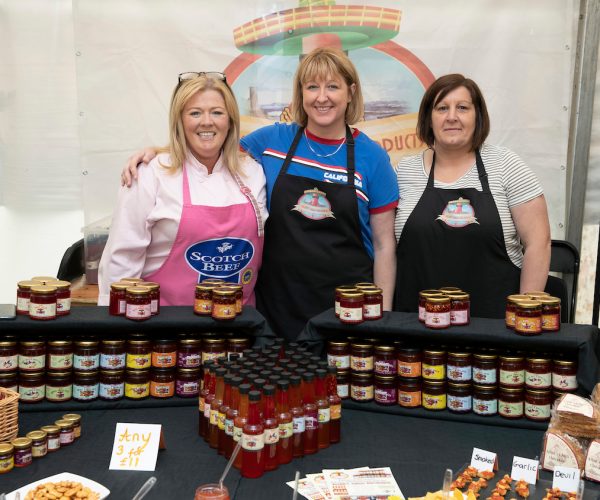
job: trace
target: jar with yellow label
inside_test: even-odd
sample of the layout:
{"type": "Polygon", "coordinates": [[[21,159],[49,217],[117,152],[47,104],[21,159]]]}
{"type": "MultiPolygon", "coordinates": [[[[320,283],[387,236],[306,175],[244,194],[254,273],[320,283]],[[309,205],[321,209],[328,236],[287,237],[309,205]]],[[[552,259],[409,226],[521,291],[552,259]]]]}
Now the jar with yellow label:
{"type": "Polygon", "coordinates": [[[356,343],[351,343],[350,369],[354,372],[372,372],[374,367],[373,346],[372,344],[356,343]]]}
{"type": "Polygon", "coordinates": [[[415,408],[421,406],[421,378],[408,378],[398,377],[398,393],[397,400],[399,405],[406,408],[415,408]]]}
{"type": "Polygon", "coordinates": [[[446,355],[445,351],[424,350],[422,356],[422,376],[424,380],[444,380],[446,376],[446,355]]]}
{"type": "Polygon", "coordinates": [[[149,370],[137,370],[127,369],[125,377],[125,396],[127,399],[138,400],[146,399],[150,393],[149,370]]]}
{"type": "Polygon", "coordinates": [[[374,398],[374,386],[372,373],[356,372],[351,372],[350,393],[350,398],[356,402],[371,402],[374,398]]]}
{"type": "Polygon", "coordinates": [[[63,415],[63,420],[67,421],[72,422],[73,426],[74,439],[78,439],[81,435],[81,415],[72,413],[67,414],[63,415]]]}
{"type": "Polygon", "coordinates": [[[0,474],[6,473],[10,471],[14,468],[14,447],[11,443],[3,442],[0,445],[0,474]]]}
{"type": "Polygon", "coordinates": [[[127,340],[126,359],[126,366],[128,369],[141,370],[150,368],[151,364],[152,342],[149,340],[127,340]]]}
{"type": "Polygon", "coordinates": [[[213,300],[213,305],[211,315],[214,320],[233,320],[236,316],[236,291],[224,287],[220,287],[213,290],[212,294],[213,300]]]}
{"type": "Polygon", "coordinates": [[[60,447],[68,446],[73,443],[75,438],[74,433],[74,422],[67,420],[62,419],[55,421],[55,425],[60,429],[60,447]]]}
{"type": "Polygon", "coordinates": [[[446,389],[446,383],[442,380],[423,380],[422,387],[422,405],[424,409],[437,411],[446,409],[447,400],[446,389]]]}
{"type": "Polygon", "coordinates": [[[527,336],[540,335],[542,332],[542,307],[541,302],[534,300],[522,300],[517,302],[517,306],[515,316],[515,324],[514,331],[518,334],[527,336]]]}
{"type": "Polygon", "coordinates": [[[46,455],[48,451],[47,437],[47,433],[41,430],[37,430],[35,431],[31,431],[25,435],[32,440],[32,454],[33,458],[40,458],[46,455]]]}

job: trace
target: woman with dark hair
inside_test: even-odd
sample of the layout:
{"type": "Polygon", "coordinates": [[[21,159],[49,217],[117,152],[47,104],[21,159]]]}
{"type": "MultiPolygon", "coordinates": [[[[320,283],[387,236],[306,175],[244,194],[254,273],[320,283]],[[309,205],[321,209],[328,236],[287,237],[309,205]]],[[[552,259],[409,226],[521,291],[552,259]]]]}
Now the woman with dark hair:
{"type": "Polygon", "coordinates": [[[505,297],[510,294],[544,289],[548,275],[550,258],[550,231],[546,204],[542,189],[536,177],[517,155],[510,150],[484,143],[491,127],[484,98],[476,83],[460,74],[450,74],[437,79],[424,94],[418,114],[417,135],[429,147],[420,154],[402,159],[396,168],[398,183],[402,187],[395,225],[397,244],[397,274],[394,310],[417,311],[418,291],[443,286],[456,286],[471,294],[471,312],[473,316],[504,317],[505,297]]]}

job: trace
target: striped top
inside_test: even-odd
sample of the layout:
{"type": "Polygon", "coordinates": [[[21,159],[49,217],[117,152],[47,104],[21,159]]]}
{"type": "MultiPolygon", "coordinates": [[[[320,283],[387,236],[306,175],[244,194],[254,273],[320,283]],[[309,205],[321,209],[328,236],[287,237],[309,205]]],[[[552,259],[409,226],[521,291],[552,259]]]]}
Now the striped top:
{"type": "MultiPolygon", "coordinates": [[[[479,149],[488,177],[490,188],[500,216],[507,252],[512,262],[520,268],[523,260],[523,250],[510,211],[512,207],[529,201],[543,194],[542,188],[536,176],[515,153],[506,148],[485,144],[479,149]]],[[[402,159],[395,169],[400,189],[400,197],[395,223],[395,232],[397,240],[401,236],[405,223],[417,204],[426,187],[428,178],[423,161],[423,153],[402,159]]],[[[454,183],[444,183],[436,180],[434,186],[438,188],[447,189],[474,188],[483,191],[475,163],[470,170],[454,183]]]]}

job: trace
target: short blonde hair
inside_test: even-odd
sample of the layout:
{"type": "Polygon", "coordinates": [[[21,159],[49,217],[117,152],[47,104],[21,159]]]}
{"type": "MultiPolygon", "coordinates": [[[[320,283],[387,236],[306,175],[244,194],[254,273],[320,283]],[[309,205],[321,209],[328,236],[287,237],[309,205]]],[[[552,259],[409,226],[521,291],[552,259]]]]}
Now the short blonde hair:
{"type": "Polygon", "coordinates": [[[355,89],[348,104],[345,114],[346,124],[353,124],[363,119],[364,113],[364,104],[362,92],[357,70],[354,65],[343,51],[333,48],[321,47],[315,49],[303,58],[298,67],[294,77],[292,107],[294,121],[302,126],[306,126],[308,118],[303,106],[302,86],[307,82],[328,77],[341,77],[349,87],[355,84],[355,89]]]}
{"type": "Polygon", "coordinates": [[[182,115],[184,109],[189,100],[197,93],[212,90],[219,92],[223,98],[229,119],[229,130],[222,149],[225,164],[232,173],[241,173],[241,168],[239,148],[240,130],[240,117],[237,102],[231,89],[224,80],[204,75],[195,78],[182,80],[174,90],[171,100],[169,116],[169,142],[167,146],[158,150],[159,153],[169,153],[172,164],[162,166],[172,169],[173,174],[182,167],[188,152],[188,148],[184,130],[182,115]]]}

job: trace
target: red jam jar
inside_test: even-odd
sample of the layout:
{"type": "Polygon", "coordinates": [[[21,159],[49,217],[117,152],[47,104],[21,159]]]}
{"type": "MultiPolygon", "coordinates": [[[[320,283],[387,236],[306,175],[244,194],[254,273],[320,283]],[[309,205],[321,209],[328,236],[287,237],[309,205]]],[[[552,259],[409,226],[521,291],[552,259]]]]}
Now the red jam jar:
{"type": "Polygon", "coordinates": [[[570,392],[574,391],[578,388],[577,375],[577,364],[575,361],[563,360],[554,360],[552,363],[552,386],[553,388],[562,392],[570,392]]]}
{"type": "Polygon", "coordinates": [[[211,316],[216,320],[233,320],[236,316],[236,291],[224,287],[220,287],[213,290],[212,294],[213,298],[213,304],[211,316]]]}
{"type": "Polygon", "coordinates": [[[429,296],[427,299],[425,309],[426,309],[425,316],[425,326],[434,329],[442,329],[450,327],[450,311],[451,305],[449,296],[429,296]]]}
{"type": "Polygon", "coordinates": [[[505,320],[505,324],[507,328],[514,330],[515,326],[516,315],[517,305],[519,301],[524,300],[531,300],[527,295],[513,294],[508,296],[506,301],[505,320]]]}
{"type": "Polygon", "coordinates": [[[339,318],[342,323],[349,324],[358,324],[363,322],[363,316],[364,294],[361,290],[356,292],[342,292],[340,295],[340,314],[339,318]]]}
{"type": "Polygon", "coordinates": [[[516,334],[529,336],[542,334],[542,307],[541,302],[534,300],[522,300],[517,302],[517,306],[515,314],[515,325],[514,330],[516,334]]]}
{"type": "Polygon", "coordinates": [[[493,354],[473,354],[473,383],[480,385],[497,385],[497,356],[493,354]]]}
{"type": "Polygon", "coordinates": [[[73,388],[72,396],[74,401],[87,402],[97,400],[99,396],[99,375],[98,371],[74,371],[73,388]]]}
{"type": "Polygon", "coordinates": [[[369,402],[373,400],[374,396],[374,389],[372,373],[360,372],[351,372],[350,393],[350,398],[356,402],[369,402]]]}
{"type": "Polygon", "coordinates": [[[126,288],[126,312],[125,314],[126,318],[137,321],[141,321],[149,319],[151,316],[151,295],[149,287],[135,286],[126,288]]]}
{"type": "Polygon", "coordinates": [[[446,409],[447,402],[446,387],[445,381],[433,380],[423,380],[422,387],[422,407],[427,410],[437,411],[446,409]]]}
{"type": "Polygon", "coordinates": [[[18,367],[20,372],[35,372],[46,369],[46,344],[42,341],[25,341],[19,343],[19,350],[18,367]]]}
{"type": "Polygon", "coordinates": [[[226,358],[227,353],[225,346],[225,340],[221,338],[208,338],[206,337],[202,339],[202,354],[201,361],[203,366],[208,360],[216,360],[222,358],[226,358]]]}
{"type": "Polygon", "coordinates": [[[202,343],[200,339],[180,339],[178,343],[177,358],[177,367],[182,368],[197,368],[201,366],[202,362],[202,349],[201,347],[202,343]]]}
{"type": "Polygon", "coordinates": [[[73,345],[71,341],[67,340],[59,340],[55,341],[49,341],[47,344],[47,370],[51,371],[56,370],[60,371],[72,369],[73,365],[73,345]]]}
{"type": "Polygon", "coordinates": [[[397,390],[398,388],[397,400],[399,405],[406,408],[415,408],[421,406],[421,378],[408,378],[398,377],[397,390]]]}
{"type": "Polygon", "coordinates": [[[125,378],[123,370],[101,370],[100,372],[99,395],[100,399],[111,401],[121,400],[124,396],[124,382],[125,378]]]}
{"type": "Polygon", "coordinates": [[[236,315],[242,314],[243,304],[243,286],[236,284],[226,284],[220,286],[235,292],[235,309],[236,315]]]}
{"type": "Polygon", "coordinates": [[[376,375],[388,375],[395,376],[397,373],[397,362],[395,348],[393,345],[376,345],[374,348],[374,371],[376,375]]]}
{"type": "Polygon", "coordinates": [[[37,320],[51,320],[56,318],[56,296],[57,288],[53,286],[43,285],[35,285],[31,287],[31,291],[29,307],[29,318],[37,320]]]}
{"type": "Polygon", "coordinates": [[[47,372],[46,391],[46,400],[53,402],[60,402],[69,401],[72,397],[72,376],[70,371],[65,371],[61,372],[47,372]]]}
{"type": "Polygon", "coordinates": [[[175,370],[173,369],[156,368],[151,370],[150,377],[150,396],[163,399],[169,398],[175,396],[175,370]]]}
{"type": "Polygon", "coordinates": [[[526,389],[525,394],[524,414],[527,419],[537,421],[546,421],[550,420],[551,413],[552,395],[550,390],[544,390],[526,389]]]}
{"type": "Polygon", "coordinates": [[[447,294],[450,298],[450,324],[458,326],[467,325],[470,323],[470,295],[465,292],[448,292],[447,294]]]}
{"type": "Polygon", "coordinates": [[[422,354],[422,377],[426,380],[444,380],[446,376],[446,355],[445,351],[424,350],[422,354]]]}
{"type": "Polygon", "coordinates": [[[341,294],[347,292],[358,292],[358,289],[353,285],[343,285],[336,288],[335,291],[334,306],[335,316],[339,319],[340,311],[340,307],[341,294]]]}
{"type": "Polygon", "coordinates": [[[176,366],[177,360],[177,344],[175,340],[171,339],[155,339],[152,344],[151,365],[154,368],[172,368],[176,366]]]}
{"type": "Polygon", "coordinates": [[[473,413],[482,416],[490,416],[498,414],[498,399],[496,386],[480,385],[473,385],[473,413]]]}
{"type": "Polygon", "coordinates": [[[207,316],[211,316],[213,307],[213,290],[217,288],[218,285],[205,283],[204,282],[195,286],[195,297],[193,310],[196,315],[207,316]]]}
{"type": "Polygon", "coordinates": [[[48,283],[48,284],[57,288],[56,297],[56,316],[67,315],[70,313],[71,307],[71,283],[68,281],[60,280],[56,280],[48,283]]]}
{"type": "Polygon", "coordinates": [[[372,372],[374,367],[373,346],[370,344],[352,343],[351,346],[350,367],[353,372],[372,372]]]}
{"type": "Polygon", "coordinates": [[[406,378],[416,378],[421,377],[422,369],[422,357],[421,350],[417,348],[398,348],[397,353],[397,372],[398,376],[406,378]]]}
{"type": "Polygon", "coordinates": [[[520,356],[499,356],[499,382],[501,386],[510,387],[523,387],[525,380],[525,365],[524,358],[520,356]]]}
{"type": "Polygon", "coordinates": [[[525,386],[530,389],[548,389],[551,387],[552,381],[551,360],[544,358],[526,358],[525,373],[525,386]]]}
{"type": "Polygon", "coordinates": [[[328,366],[335,366],[339,370],[346,370],[350,368],[350,344],[346,341],[328,341],[327,354],[328,366]]]}
{"type": "Polygon", "coordinates": [[[39,282],[30,280],[24,280],[17,283],[16,313],[23,315],[29,315],[29,307],[31,291],[31,287],[41,284],[39,282]]]}
{"type": "Polygon", "coordinates": [[[383,314],[383,299],[382,290],[379,288],[367,288],[362,290],[364,295],[363,312],[363,320],[377,320],[382,318],[383,314]]]}
{"type": "Polygon", "coordinates": [[[200,389],[201,370],[198,368],[177,368],[175,391],[178,397],[198,397],[200,389]]]}
{"type": "Polygon", "coordinates": [[[374,390],[374,399],[376,404],[388,406],[397,404],[397,387],[395,375],[390,376],[384,375],[375,375],[374,390]]]}
{"type": "Polygon", "coordinates": [[[125,340],[102,340],[100,348],[100,368],[103,370],[123,370],[126,365],[126,361],[125,340]]]}
{"type": "Polygon", "coordinates": [[[424,290],[419,292],[418,309],[418,318],[420,322],[425,323],[426,313],[426,303],[428,297],[443,297],[444,295],[439,290],[435,290],[431,289],[432,290],[424,290]]]}
{"type": "Polygon", "coordinates": [[[0,374],[4,372],[12,372],[18,370],[18,354],[17,341],[7,340],[5,341],[0,341],[0,374]]]}
{"type": "Polygon", "coordinates": [[[472,411],[472,394],[471,383],[455,382],[448,382],[447,387],[447,407],[450,412],[457,413],[468,413],[472,411]]]}
{"type": "Polygon", "coordinates": [[[509,419],[515,419],[522,418],[524,413],[524,403],[523,388],[500,386],[499,390],[498,407],[498,412],[501,417],[509,419]]]}
{"type": "Polygon", "coordinates": [[[151,364],[152,346],[152,342],[149,340],[127,340],[126,357],[126,368],[136,370],[141,370],[150,368],[151,364]]]}
{"type": "Polygon", "coordinates": [[[560,298],[548,296],[546,297],[541,297],[537,299],[542,305],[542,330],[555,332],[560,330],[561,316],[561,302],[560,298]]]}
{"type": "Polygon", "coordinates": [[[472,379],[472,367],[471,354],[467,352],[448,352],[447,359],[447,377],[449,381],[458,382],[470,382],[472,379]]]}
{"type": "Polygon", "coordinates": [[[131,283],[117,282],[111,284],[110,288],[109,307],[109,314],[117,316],[124,316],[126,312],[126,288],[131,287],[131,283]]]}
{"type": "Polygon", "coordinates": [[[19,468],[24,467],[31,465],[33,460],[32,451],[32,440],[26,437],[14,438],[11,443],[14,448],[14,466],[19,468]]]}
{"type": "Polygon", "coordinates": [[[153,282],[149,282],[145,281],[138,284],[138,286],[144,286],[150,289],[150,303],[151,315],[158,315],[160,311],[160,287],[159,283],[153,282]]]}
{"type": "Polygon", "coordinates": [[[31,373],[21,372],[19,375],[19,386],[18,390],[20,398],[19,399],[21,403],[34,403],[44,400],[46,388],[45,381],[45,376],[44,372],[39,372],[31,373]]]}
{"type": "Polygon", "coordinates": [[[73,369],[79,371],[93,371],[98,370],[100,363],[99,342],[95,340],[83,340],[75,342],[73,357],[73,369]]]}

